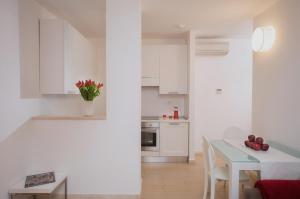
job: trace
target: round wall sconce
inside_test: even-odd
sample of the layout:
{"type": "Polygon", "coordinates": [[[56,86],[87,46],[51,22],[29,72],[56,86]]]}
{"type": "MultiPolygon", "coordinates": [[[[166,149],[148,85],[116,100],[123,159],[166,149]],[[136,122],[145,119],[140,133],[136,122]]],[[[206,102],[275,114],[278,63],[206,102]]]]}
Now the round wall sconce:
{"type": "Polygon", "coordinates": [[[256,28],[252,36],[252,45],[253,51],[258,52],[265,52],[271,49],[274,43],[276,36],[276,32],[273,26],[266,26],[264,27],[260,27],[256,28]]]}

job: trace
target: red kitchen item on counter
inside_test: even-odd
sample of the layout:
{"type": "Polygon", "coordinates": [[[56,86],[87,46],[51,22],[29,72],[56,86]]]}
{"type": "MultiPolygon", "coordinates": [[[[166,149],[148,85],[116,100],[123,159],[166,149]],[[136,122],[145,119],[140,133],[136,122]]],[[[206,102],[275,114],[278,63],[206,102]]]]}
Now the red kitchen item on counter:
{"type": "Polygon", "coordinates": [[[173,118],[175,119],[179,119],[179,115],[178,108],[177,106],[174,106],[174,111],[173,118]]]}

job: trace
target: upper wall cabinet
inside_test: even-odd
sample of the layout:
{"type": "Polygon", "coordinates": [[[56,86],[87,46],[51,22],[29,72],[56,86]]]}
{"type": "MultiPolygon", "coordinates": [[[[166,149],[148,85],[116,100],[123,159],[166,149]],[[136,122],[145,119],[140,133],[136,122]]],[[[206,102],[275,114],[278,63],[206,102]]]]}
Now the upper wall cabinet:
{"type": "Polygon", "coordinates": [[[187,49],[187,45],[162,45],[160,48],[160,75],[159,90],[160,94],[188,94],[188,72],[187,49]]]}
{"type": "Polygon", "coordinates": [[[75,94],[79,93],[75,85],[75,83],[79,80],[91,79],[95,77],[96,68],[95,65],[95,51],[93,46],[85,37],[69,24],[63,20],[51,19],[40,20],[40,90],[41,94],[75,94]]]}
{"type": "Polygon", "coordinates": [[[143,45],[142,48],[142,86],[159,86],[159,46],[155,45],[143,45]]]}

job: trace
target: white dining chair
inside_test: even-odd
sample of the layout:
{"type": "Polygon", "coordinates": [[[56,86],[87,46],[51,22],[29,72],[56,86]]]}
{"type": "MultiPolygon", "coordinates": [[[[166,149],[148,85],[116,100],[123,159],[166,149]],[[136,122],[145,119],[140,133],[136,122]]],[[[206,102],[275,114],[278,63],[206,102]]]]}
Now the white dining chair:
{"type": "MultiPolygon", "coordinates": [[[[205,136],[203,136],[204,164],[204,192],[203,199],[206,199],[208,191],[208,187],[209,181],[210,179],[210,199],[214,199],[215,195],[215,187],[217,180],[224,181],[228,181],[229,177],[229,172],[228,167],[224,166],[225,167],[217,167],[215,161],[215,157],[213,149],[208,140],[205,136]]],[[[244,171],[240,172],[239,180],[242,181],[249,181],[249,177],[246,175],[244,171]]]]}

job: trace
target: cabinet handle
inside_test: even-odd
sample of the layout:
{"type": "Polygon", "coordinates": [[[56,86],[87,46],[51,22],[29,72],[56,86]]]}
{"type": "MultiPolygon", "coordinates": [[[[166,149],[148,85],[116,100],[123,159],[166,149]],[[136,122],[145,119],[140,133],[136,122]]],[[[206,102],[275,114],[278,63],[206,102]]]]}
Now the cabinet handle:
{"type": "Polygon", "coordinates": [[[168,92],[168,94],[178,94],[178,92],[168,92]]]}

